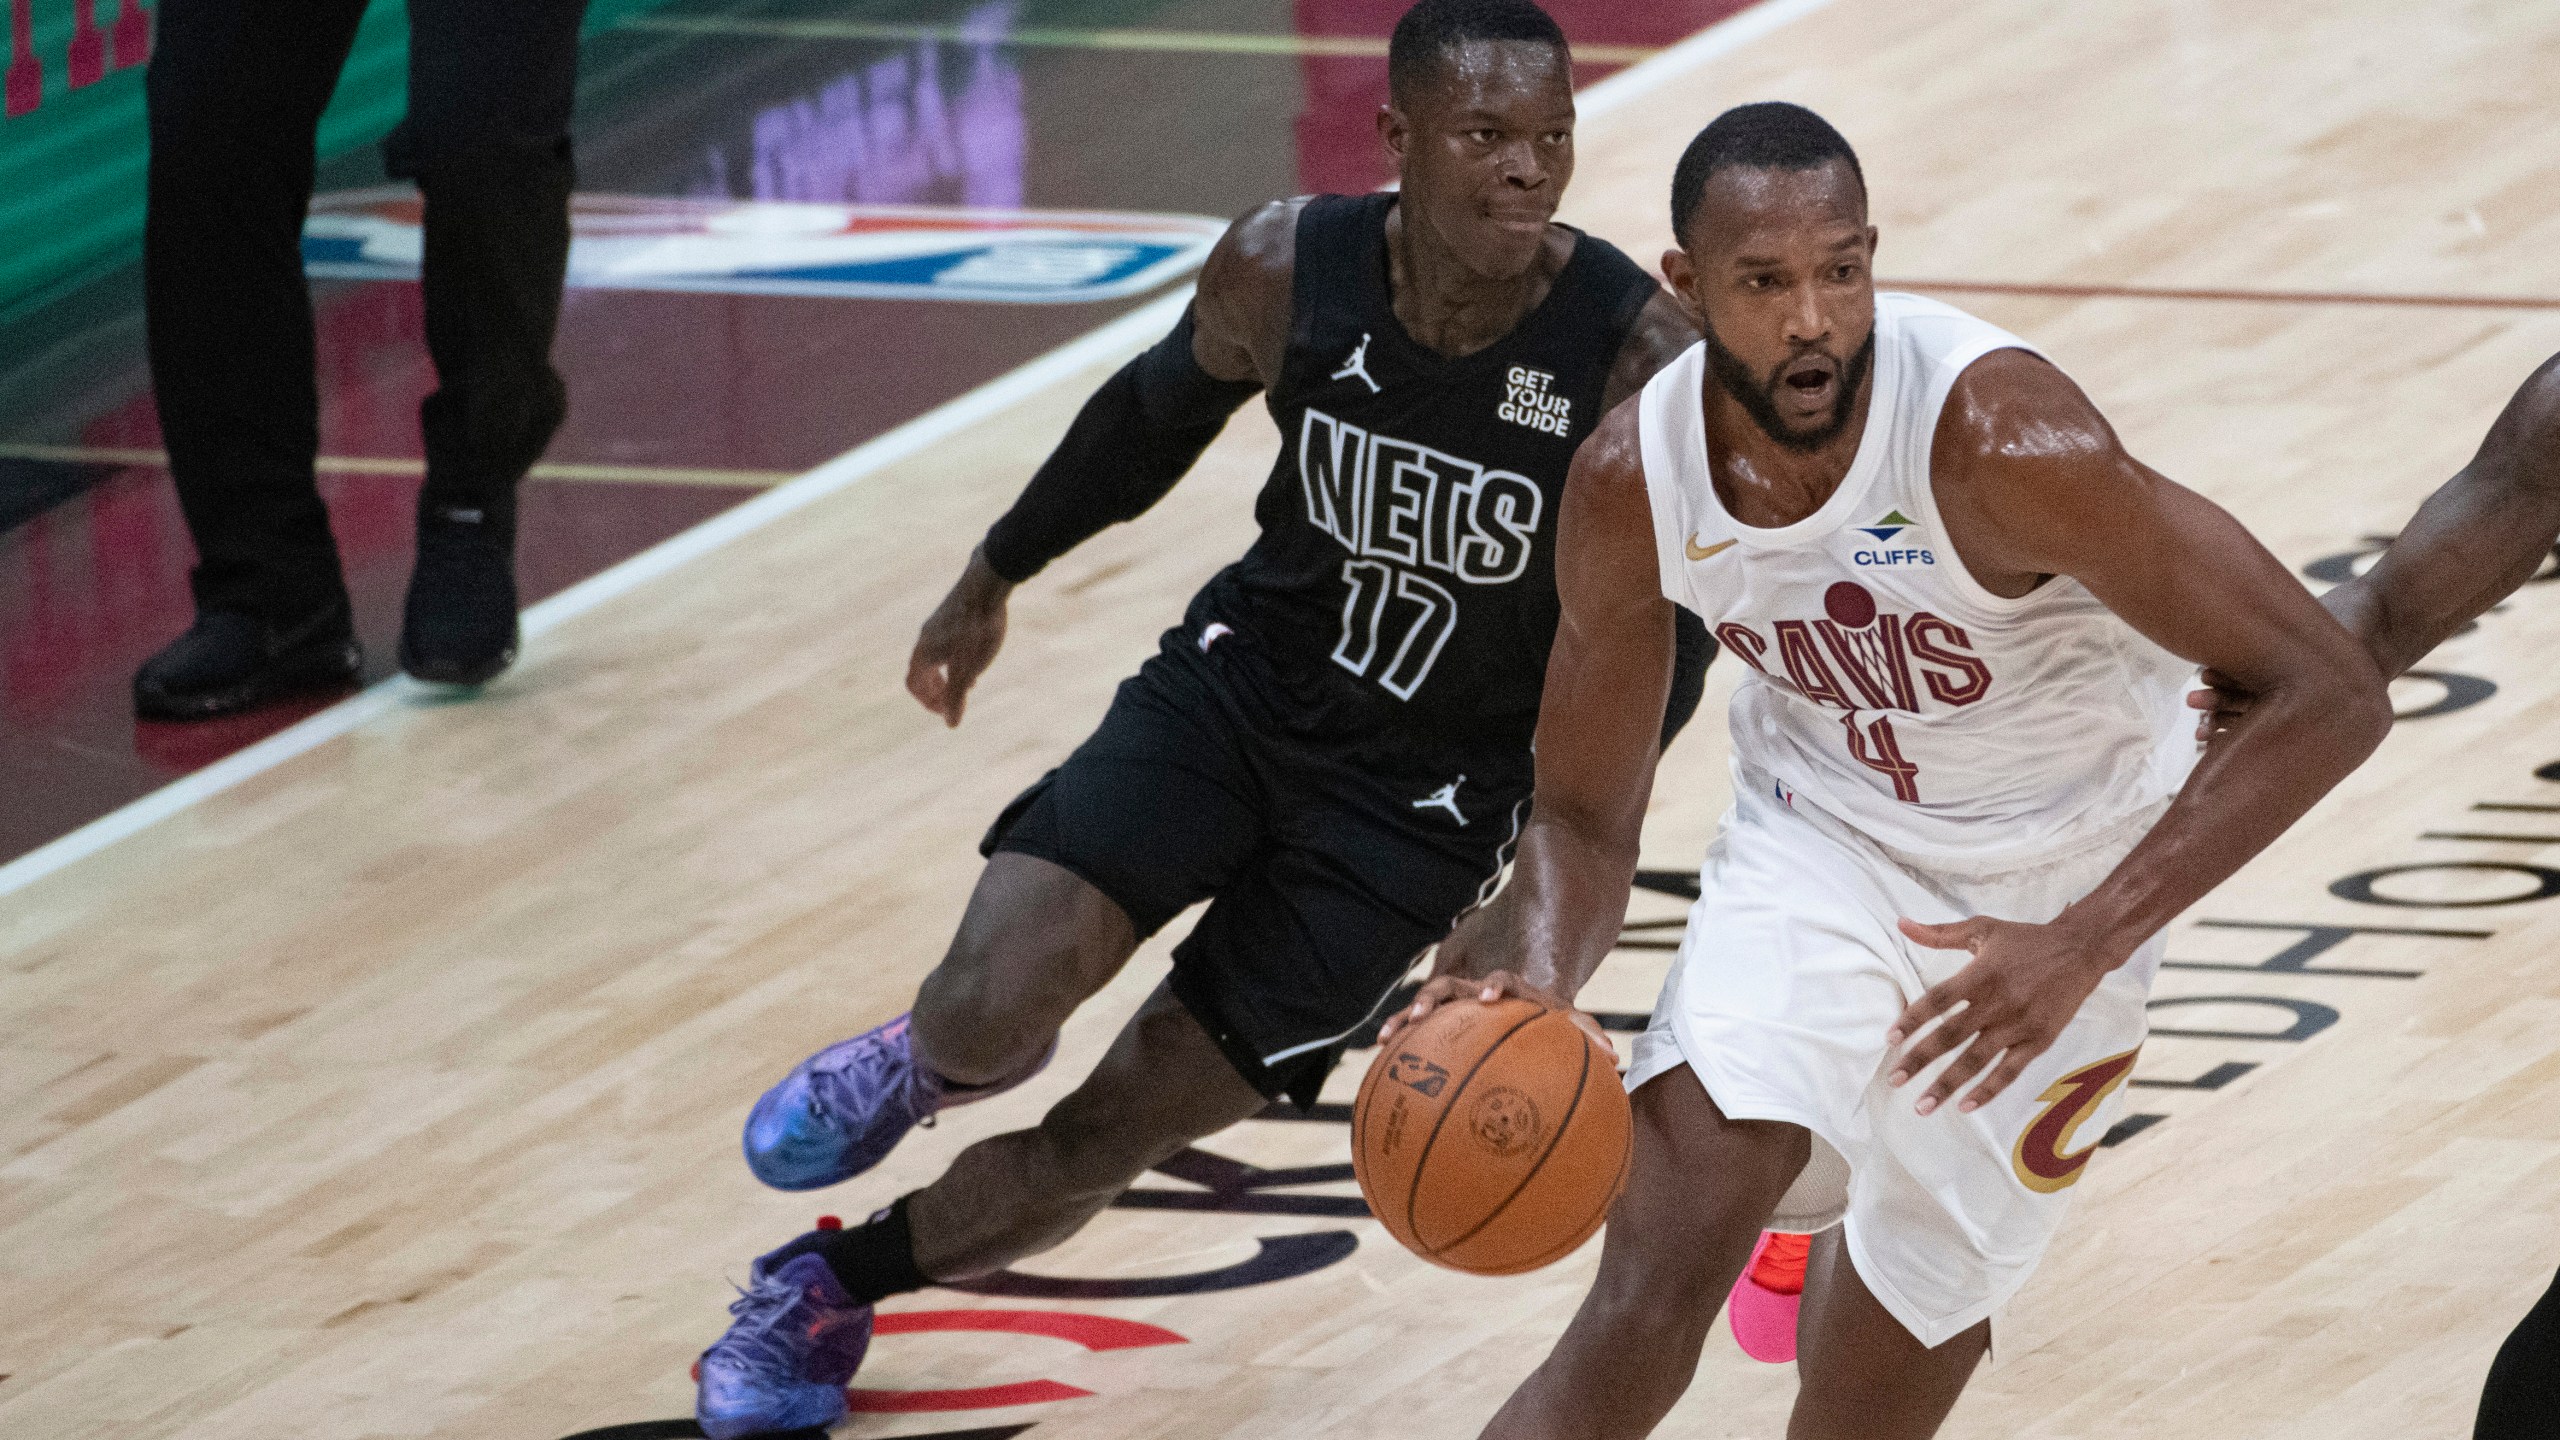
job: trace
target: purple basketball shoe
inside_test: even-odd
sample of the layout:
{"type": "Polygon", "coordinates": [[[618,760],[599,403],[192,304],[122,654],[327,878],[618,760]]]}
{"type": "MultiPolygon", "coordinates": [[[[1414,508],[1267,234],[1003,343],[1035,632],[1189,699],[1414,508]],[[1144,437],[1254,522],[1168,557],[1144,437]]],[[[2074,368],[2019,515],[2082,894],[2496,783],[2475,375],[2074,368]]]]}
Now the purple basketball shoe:
{"type": "Polygon", "coordinates": [[[751,1270],[751,1284],[729,1308],[735,1319],[725,1334],[697,1361],[697,1424],[713,1440],[830,1426],[847,1412],[845,1388],[863,1359],[873,1328],[873,1307],[854,1304],[821,1256],[806,1253],[773,1267],[770,1255],[758,1258],[751,1270]]]}
{"type": "Polygon", "coordinates": [[[743,1148],[748,1167],[765,1185],[790,1192],[837,1184],[874,1168],[909,1131],[944,1109],[992,1097],[1029,1080],[1045,1067],[1057,1048],[1054,1040],[1038,1061],[1013,1078],[982,1086],[952,1087],[914,1056],[908,1014],[901,1014],[884,1025],[813,1054],[758,1100],[744,1127],[743,1148]]]}

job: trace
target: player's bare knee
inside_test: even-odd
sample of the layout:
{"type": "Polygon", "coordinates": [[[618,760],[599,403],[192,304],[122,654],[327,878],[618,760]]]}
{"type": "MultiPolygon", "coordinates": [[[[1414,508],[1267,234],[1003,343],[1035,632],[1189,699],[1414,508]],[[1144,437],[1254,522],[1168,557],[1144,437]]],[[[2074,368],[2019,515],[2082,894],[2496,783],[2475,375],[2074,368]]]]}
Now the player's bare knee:
{"type": "Polygon", "coordinates": [[[914,1009],[916,1029],[937,1071],[960,1083],[987,1083],[1016,1074],[1052,1042],[1062,1024],[1088,992],[1072,972],[1074,958],[1048,946],[976,949],[957,944],[920,986],[914,1009]]]}
{"type": "Polygon", "coordinates": [[[1057,1027],[1075,1008],[1072,1001],[1060,1009],[1024,1001],[1020,987],[1002,983],[982,970],[944,964],[916,987],[916,1043],[942,1079],[963,1084],[988,1084],[1015,1076],[1036,1061],[1057,1037],[1057,1027]]]}
{"type": "Polygon", "coordinates": [[[1019,1066],[1012,1056],[1020,1045],[1011,1033],[1017,1026],[993,1002],[993,996],[981,973],[946,962],[925,977],[913,1007],[913,1026],[923,1056],[942,1077],[965,1084],[992,1082],[1019,1066]]]}
{"type": "Polygon", "coordinates": [[[1091,885],[1059,867],[1023,856],[999,855],[991,862],[943,959],[920,988],[915,1008],[916,1030],[938,1071],[962,1083],[985,1083],[1016,1073],[1049,1045],[1073,1010],[1116,973],[1135,947],[1136,936],[1124,913],[1091,885]]]}

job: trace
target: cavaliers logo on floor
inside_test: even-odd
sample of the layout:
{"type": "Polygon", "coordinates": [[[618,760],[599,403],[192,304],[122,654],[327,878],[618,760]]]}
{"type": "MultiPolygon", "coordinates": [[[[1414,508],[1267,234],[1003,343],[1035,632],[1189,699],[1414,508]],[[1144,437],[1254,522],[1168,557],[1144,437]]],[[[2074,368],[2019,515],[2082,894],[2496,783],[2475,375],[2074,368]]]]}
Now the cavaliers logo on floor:
{"type": "Polygon", "coordinates": [[[2078,1129],[2095,1115],[2107,1098],[2129,1078],[2139,1048],[2082,1067],[2059,1078],[2039,1096],[2041,1107],[2013,1147],[2013,1167],[2022,1184],[2039,1193],[2055,1193],[2077,1182],[2100,1142],[2094,1140],[2077,1150],[2066,1150],[2078,1129]]]}
{"type": "MultiPolygon", "coordinates": [[[[1198,216],[577,195],[573,200],[567,286],[578,288],[1019,303],[1095,302],[1143,293],[1197,269],[1225,227],[1221,220],[1198,216]]],[[[421,201],[407,187],[384,187],[322,196],[315,201],[302,238],[306,271],[323,278],[415,280],[422,256],[421,201]]]]}

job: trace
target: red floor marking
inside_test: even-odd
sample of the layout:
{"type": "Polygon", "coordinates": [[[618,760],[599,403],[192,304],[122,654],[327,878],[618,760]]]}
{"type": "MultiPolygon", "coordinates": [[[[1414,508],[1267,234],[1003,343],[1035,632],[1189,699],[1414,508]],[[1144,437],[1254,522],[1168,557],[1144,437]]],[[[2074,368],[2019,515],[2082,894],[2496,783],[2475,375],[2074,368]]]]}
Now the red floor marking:
{"type": "Polygon", "coordinates": [[[1049,1380],[1038,1380],[966,1389],[909,1391],[848,1388],[848,1408],[855,1413],[914,1413],[990,1409],[1089,1397],[1093,1392],[1049,1380]]]}
{"type": "MultiPolygon", "coordinates": [[[[1094,1352],[1188,1343],[1187,1338],[1162,1327],[1103,1315],[1054,1311],[974,1309],[887,1313],[876,1316],[874,1335],[996,1331],[1066,1340],[1094,1352]]],[[[847,1389],[848,1405],[856,1413],[910,1413],[988,1409],[1087,1397],[1093,1392],[1052,1380],[1043,1379],[990,1386],[923,1390],[847,1389]]]]}
{"type": "Polygon", "coordinates": [[[2112,298],[2272,304],[2349,305],[2510,310],[2560,310],[2560,298],[2477,296],[2096,285],[1987,282],[1902,279],[1878,282],[1885,288],[1915,291],[2079,299],[2112,298]]]}
{"type": "Polygon", "coordinates": [[[1187,1343],[1187,1338],[1163,1327],[1102,1315],[1069,1312],[972,1309],[887,1313],[876,1317],[874,1335],[946,1332],[999,1332],[1042,1336],[1068,1341],[1092,1352],[1187,1343]]]}

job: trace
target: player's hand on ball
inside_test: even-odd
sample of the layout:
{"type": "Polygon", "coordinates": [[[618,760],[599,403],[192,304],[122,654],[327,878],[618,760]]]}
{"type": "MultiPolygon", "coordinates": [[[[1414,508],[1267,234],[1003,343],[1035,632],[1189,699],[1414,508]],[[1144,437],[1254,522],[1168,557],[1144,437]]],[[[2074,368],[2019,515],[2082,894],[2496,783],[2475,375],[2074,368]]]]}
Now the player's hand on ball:
{"type": "Polygon", "coordinates": [[[953,728],[960,723],[969,691],[1000,649],[1007,626],[1007,601],[1012,585],[994,572],[975,551],[966,570],[923,625],[911,656],[906,683],[909,693],[953,728]]]}
{"type": "Polygon", "coordinates": [[[1514,892],[1506,888],[1496,899],[1466,915],[1436,949],[1431,976],[1463,979],[1513,970],[1518,928],[1509,915],[1506,898],[1514,892]]]}
{"type": "Polygon", "coordinates": [[[1507,996],[1526,999],[1564,1013],[1584,1031],[1589,1040],[1614,1056],[1616,1052],[1596,1019],[1565,1000],[1506,971],[1496,971],[1479,979],[1455,975],[1438,975],[1425,983],[1410,1006],[1388,1017],[1380,1029],[1379,1042],[1382,1046],[1406,1025],[1418,1022],[1444,1001],[1474,1000],[1489,1003],[1507,996]]]}
{"type": "Polygon", "coordinates": [[[1983,1077],[1956,1107],[1968,1113],[1996,1097],[2054,1042],[2115,962],[2101,963],[2090,944],[2065,922],[2037,925],[1978,916],[1952,924],[1932,925],[1901,918],[1900,929],[1914,942],[1934,949],[1964,949],[1974,959],[1908,1007],[1887,1035],[1889,1047],[1920,1037],[1892,1064],[1887,1083],[1899,1087],[1948,1054],[1956,1056],[1916,1103],[1917,1112],[1927,1116],[1977,1076],[1983,1077]]]}

